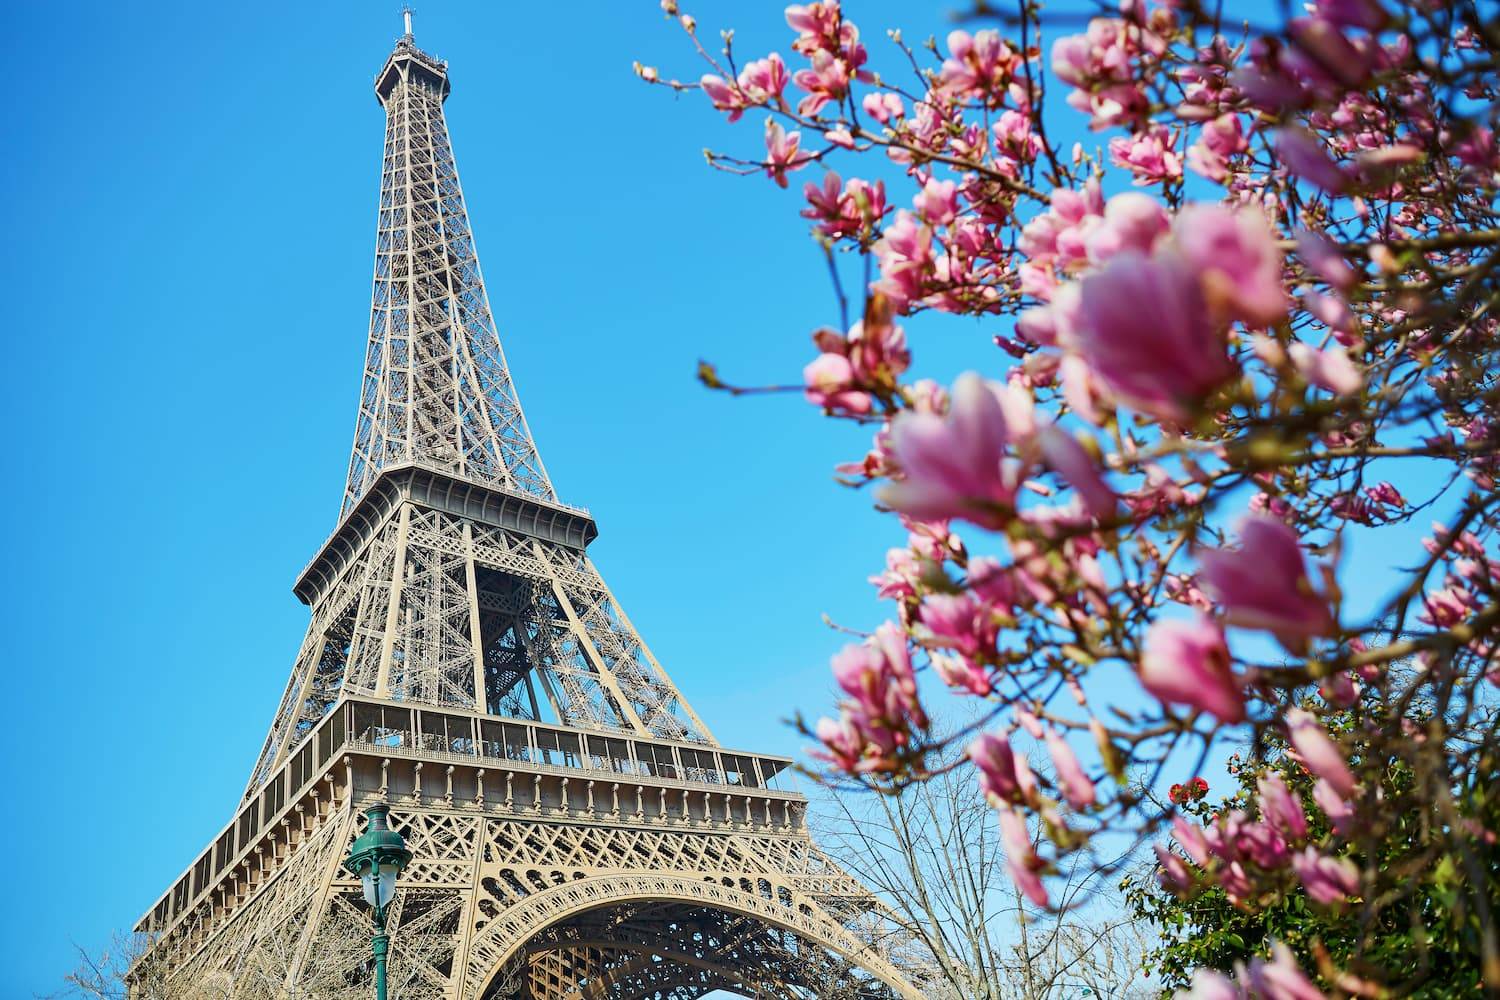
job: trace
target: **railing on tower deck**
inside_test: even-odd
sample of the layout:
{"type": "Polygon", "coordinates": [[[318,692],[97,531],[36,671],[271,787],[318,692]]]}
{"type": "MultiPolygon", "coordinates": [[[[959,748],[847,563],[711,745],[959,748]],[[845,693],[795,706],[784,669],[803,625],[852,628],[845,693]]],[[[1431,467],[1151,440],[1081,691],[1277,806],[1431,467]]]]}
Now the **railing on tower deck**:
{"type": "Polygon", "coordinates": [[[359,698],[347,700],[352,709],[348,745],[380,751],[399,750],[493,759],[541,767],[590,770],[700,784],[790,792],[795,790],[787,782],[790,759],[727,751],[685,741],[641,740],[624,731],[605,733],[520,719],[507,719],[418,706],[406,703],[359,698]]]}
{"type": "Polygon", "coordinates": [[[791,802],[802,802],[791,779],[791,758],[735,752],[706,745],[559,726],[537,721],[425,707],[414,703],[345,696],[300,741],[293,753],[137,924],[138,931],[162,932],[188,912],[234,863],[243,863],[291,804],[299,802],[338,756],[353,753],[450,760],[482,767],[490,760],[504,767],[543,774],[607,773],[629,782],[676,788],[714,789],[716,794],[737,790],[791,802]]]}

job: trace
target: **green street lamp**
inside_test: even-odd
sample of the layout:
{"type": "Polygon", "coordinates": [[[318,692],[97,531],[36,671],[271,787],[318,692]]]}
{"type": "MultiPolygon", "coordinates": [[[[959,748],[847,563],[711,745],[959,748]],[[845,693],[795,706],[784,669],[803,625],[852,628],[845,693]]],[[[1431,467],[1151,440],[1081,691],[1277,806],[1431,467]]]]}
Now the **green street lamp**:
{"type": "Polygon", "coordinates": [[[387,825],[388,805],[377,802],[366,810],[368,829],[351,844],[349,857],[343,863],[346,870],[361,879],[365,900],[373,907],[376,932],[372,939],[374,957],[377,1000],[387,1000],[386,970],[390,939],[386,931],[387,908],[394,896],[397,877],[413,857],[401,835],[387,825]]]}

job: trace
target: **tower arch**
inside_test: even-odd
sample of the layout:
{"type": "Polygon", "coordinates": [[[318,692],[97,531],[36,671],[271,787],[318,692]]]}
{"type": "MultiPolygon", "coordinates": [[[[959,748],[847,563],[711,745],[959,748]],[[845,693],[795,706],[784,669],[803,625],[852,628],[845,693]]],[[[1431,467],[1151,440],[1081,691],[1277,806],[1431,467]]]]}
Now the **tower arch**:
{"type": "MultiPolygon", "coordinates": [[[[703,983],[684,978],[681,987],[734,990],[736,986],[770,985],[803,990],[807,996],[885,996],[919,1000],[922,996],[878,950],[812,900],[795,893],[787,903],[725,883],[734,879],[645,871],[593,876],[550,888],[515,906],[475,935],[461,996],[466,1000],[592,1000],[628,996],[635,976],[666,964],[703,973],[703,983]],[[626,953],[638,962],[594,963],[592,984],[604,977],[606,989],[586,985],[563,993],[530,993],[509,989],[518,982],[530,988],[522,968],[531,957],[557,951],[626,953]],[[687,941],[682,934],[661,933],[661,924],[693,924],[700,932],[687,941]],[[709,931],[737,927],[739,938],[726,942],[709,931]],[[848,988],[831,991],[827,985],[841,973],[848,988]],[[754,927],[770,939],[757,942],[744,934],[754,927]],[[748,967],[747,958],[759,959],[763,968],[748,967]],[[719,948],[728,945],[733,954],[722,955],[719,948]]],[[[658,976],[653,986],[659,993],[665,985],[658,976]]]]}

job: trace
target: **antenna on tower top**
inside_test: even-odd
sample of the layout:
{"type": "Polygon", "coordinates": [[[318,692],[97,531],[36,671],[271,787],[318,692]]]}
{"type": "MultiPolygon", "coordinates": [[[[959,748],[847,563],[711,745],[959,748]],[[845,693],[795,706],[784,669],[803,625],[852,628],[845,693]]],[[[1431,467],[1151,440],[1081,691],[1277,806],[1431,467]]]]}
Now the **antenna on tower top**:
{"type": "Polygon", "coordinates": [[[404,35],[409,38],[413,37],[412,20],[412,10],[409,5],[404,5],[402,11],[404,22],[404,35]]]}

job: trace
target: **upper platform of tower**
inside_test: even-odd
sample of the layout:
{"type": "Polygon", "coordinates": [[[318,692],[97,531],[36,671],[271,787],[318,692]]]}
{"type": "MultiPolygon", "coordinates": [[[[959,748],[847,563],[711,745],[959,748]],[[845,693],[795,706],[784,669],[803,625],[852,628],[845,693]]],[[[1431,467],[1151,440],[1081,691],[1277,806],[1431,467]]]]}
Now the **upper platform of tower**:
{"type": "Polygon", "coordinates": [[[415,43],[411,28],[411,11],[404,11],[405,21],[405,32],[398,40],[395,48],[375,78],[375,89],[378,100],[384,105],[390,94],[401,81],[430,90],[445,100],[451,89],[447,74],[447,63],[418,48],[415,43]]]}

